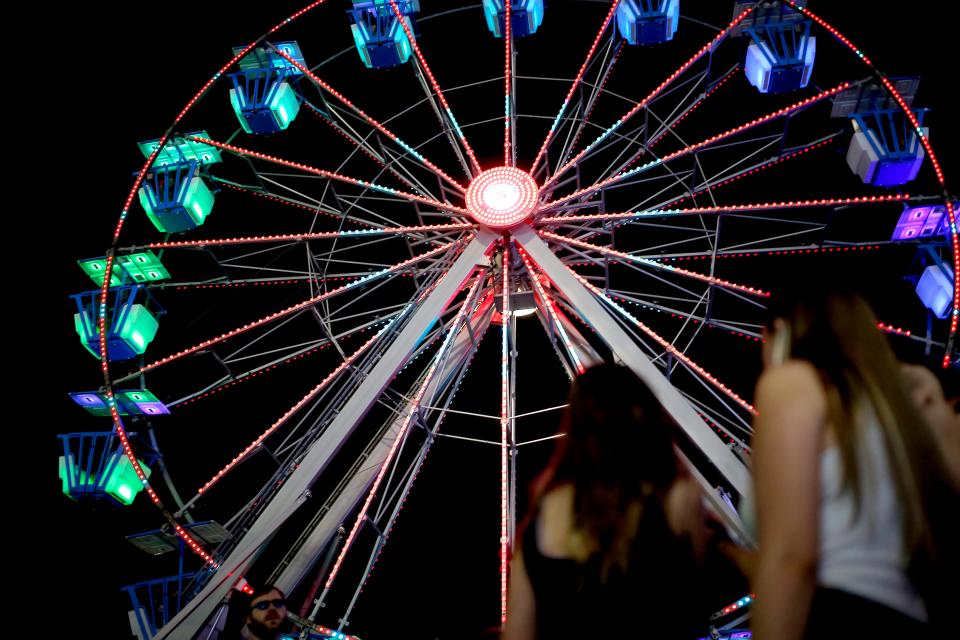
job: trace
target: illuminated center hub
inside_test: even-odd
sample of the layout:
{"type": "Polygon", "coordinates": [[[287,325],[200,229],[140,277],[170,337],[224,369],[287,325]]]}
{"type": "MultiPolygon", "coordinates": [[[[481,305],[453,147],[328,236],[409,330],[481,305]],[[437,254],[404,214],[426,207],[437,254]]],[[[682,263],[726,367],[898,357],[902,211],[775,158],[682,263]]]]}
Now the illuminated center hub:
{"type": "Polygon", "coordinates": [[[501,229],[512,227],[527,219],[536,209],[538,190],[536,183],[528,173],[513,167],[498,167],[484,172],[472,181],[467,190],[466,199],[467,208],[476,221],[490,227],[501,229]]]}

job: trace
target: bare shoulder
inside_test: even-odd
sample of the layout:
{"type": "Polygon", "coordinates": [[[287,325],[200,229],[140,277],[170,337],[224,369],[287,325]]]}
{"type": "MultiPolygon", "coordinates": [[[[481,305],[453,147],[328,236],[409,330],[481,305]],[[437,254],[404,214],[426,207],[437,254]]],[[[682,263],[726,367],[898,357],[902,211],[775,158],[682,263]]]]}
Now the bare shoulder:
{"type": "Polygon", "coordinates": [[[763,413],[763,408],[801,408],[806,412],[826,412],[826,397],[820,377],[815,367],[805,360],[789,360],[781,364],[766,369],[758,380],[756,388],[756,402],[759,413],[763,413]]]}

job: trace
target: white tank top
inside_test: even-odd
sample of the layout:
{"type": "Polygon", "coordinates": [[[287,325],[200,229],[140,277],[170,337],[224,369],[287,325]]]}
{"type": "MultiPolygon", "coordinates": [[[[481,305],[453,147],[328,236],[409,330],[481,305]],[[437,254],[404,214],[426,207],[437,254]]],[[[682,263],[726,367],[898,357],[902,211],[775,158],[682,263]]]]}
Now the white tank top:
{"type": "MultiPolygon", "coordinates": [[[[882,604],[919,620],[927,621],[927,612],[922,600],[906,576],[906,560],[902,547],[902,512],[897,497],[881,429],[872,411],[867,411],[863,426],[858,461],[862,501],[860,512],[856,515],[853,489],[842,490],[842,461],[839,449],[835,446],[823,451],[820,462],[820,511],[817,585],[842,590],[882,604]]],[[[756,539],[755,507],[752,492],[748,492],[741,501],[740,510],[745,526],[756,539]]]]}

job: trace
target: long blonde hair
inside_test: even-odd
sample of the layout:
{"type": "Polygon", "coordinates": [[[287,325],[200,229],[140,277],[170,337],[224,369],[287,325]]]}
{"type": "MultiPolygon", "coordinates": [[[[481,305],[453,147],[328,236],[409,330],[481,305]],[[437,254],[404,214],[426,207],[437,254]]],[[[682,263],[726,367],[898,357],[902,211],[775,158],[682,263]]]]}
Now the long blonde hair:
{"type": "Polygon", "coordinates": [[[898,498],[904,511],[903,528],[904,550],[910,558],[923,553],[934,565],[945,545],[957,545],[938,534],[937,504],[943,496],[951,496],[946,465],[931,429],[909,397],[898,363],[868,304],[858,294],[809,292],[782,299],[781,309],[773,311],[769,325],[773,361],[791,358],[807,360],[818,370],[827,398],[829,422],[836,438],[843,463],[843,485],[852,489],[859,506],[863,490],[860,485],[857,439],[863,410],[872,409],[880,425],[898,498]],[[783,326],[773,326],[775,317],[783,321],[783,326]]]}

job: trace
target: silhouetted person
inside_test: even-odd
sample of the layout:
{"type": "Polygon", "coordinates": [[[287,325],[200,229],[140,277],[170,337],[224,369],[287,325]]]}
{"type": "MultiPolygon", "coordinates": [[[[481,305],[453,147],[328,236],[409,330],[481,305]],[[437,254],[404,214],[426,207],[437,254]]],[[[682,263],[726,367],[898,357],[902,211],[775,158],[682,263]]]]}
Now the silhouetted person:
{"type": "Polygon", "coordinates": [[[598,364],[574,380],[561,424],[562,434],[548,468],[534,484],[532,509],[517,534],[510,574],[508,616],[503,636],[506,640],[567,638],[584,634],[599,637],[693,638],[704,635],[710,610],[703,593],[701,564],[707,542],[699,485],[681,469],[673,449],[673,423],[651,391],[628,368],[598,364]]]}

